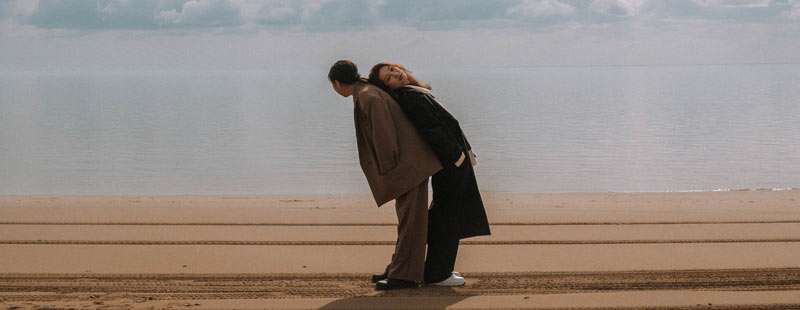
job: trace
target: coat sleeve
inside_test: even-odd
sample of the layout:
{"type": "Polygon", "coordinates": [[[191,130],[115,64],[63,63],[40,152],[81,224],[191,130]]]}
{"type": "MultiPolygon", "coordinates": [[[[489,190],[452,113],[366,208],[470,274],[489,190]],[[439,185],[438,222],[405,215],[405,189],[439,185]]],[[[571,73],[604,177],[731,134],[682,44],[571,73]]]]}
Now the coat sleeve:
{"type": "Polygon", "coordinates": [[[398,102],[406,115],[415,127],[422,137],[430,146],[444,167],[452,167],[459,158],[462,152],[454,138],[449,135],[445,128],[445,123],[436,116],[430,96],[424,93],[415,91],[402,91],[397,94],[398,98],[398,102]]]}
{"type": "Polygon", "coordinates": [[[396,127],[393,119],[386,102],[377,96],[373,95],[366,95],[359,98],[366,108],[368,119],[366,133],[371,140],[376,158],[379,174],[383,175],[397,166],[399,158],[399,147],[396,127]]]}
{"type": "Polygon", "coordinates": [[[464,140],[464,142],[466,146],[467,150],[472,150],[472,148],[467,139],[465,133],[464,135],[463,131],[462,129],[461,134],[464,140]]]}

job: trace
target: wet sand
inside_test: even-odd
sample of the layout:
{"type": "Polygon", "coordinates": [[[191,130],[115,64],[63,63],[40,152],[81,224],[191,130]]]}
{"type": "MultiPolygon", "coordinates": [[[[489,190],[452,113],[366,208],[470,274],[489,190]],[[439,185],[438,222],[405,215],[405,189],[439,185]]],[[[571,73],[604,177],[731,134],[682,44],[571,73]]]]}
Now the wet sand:
{"type": "Polygon", "coordinates": [[[484,193],[493,235],[463,240],[456,267],[468,280],[465,287],[375,292],[367,279],[370,273],[381,271],[390,258],[394,244],[396,219],[391,204],[377,209],[368,196],[241,197],[169,196],[146,197],[128,196],[0,196],[0,306],[30,308],[211,308],[371,309],[582,308],[627,308],[800,309],[800,190],[690,193],[590,193],[534,194],[484,193]]]}

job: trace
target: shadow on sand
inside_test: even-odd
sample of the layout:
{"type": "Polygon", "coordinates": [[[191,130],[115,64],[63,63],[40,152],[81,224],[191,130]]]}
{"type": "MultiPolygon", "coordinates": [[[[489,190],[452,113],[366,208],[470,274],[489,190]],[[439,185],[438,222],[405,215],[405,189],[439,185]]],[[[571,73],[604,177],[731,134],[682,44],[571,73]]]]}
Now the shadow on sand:
{"type": "Polygon", "coordinates": [[[407,289],[377,292],[371,295],[359,296],[340,299],[331,302],[318,309],[446,309],[446,308],[475,294],[470,294],[460,293],[452,288],[446,287],[424,287],[416,289],[407,289]]]}

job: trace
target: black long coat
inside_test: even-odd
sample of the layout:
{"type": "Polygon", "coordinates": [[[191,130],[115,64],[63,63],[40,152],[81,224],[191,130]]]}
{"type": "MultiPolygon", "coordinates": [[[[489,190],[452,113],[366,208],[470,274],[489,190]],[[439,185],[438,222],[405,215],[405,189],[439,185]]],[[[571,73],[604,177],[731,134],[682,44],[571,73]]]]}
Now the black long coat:
{"type": "Polygon", "coordinates": [[[490,234],[489,224],[468,154],[472,148],[465,136],[457,120],[440,104],[436,100],[429,90],[414,86],[405,86],[392,91],[399,105],[408,118],[439,159],[444,169],[433,176],[433,201],[430,214],[429,237],[456,238],[460,239],[470,237],[490,234]],[[463,153],[466,157],[459,168],[454,165],[463,153]]]}

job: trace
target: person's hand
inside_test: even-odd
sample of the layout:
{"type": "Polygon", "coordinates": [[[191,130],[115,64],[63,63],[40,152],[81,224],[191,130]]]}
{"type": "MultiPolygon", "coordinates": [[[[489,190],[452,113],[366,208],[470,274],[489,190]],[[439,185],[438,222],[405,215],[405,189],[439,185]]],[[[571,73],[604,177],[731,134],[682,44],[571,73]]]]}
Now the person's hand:
{"type": "Polygon", "coordinates": [[[477,164],[477,155],[471,150],[468,151],[468,152],[470,163],[472,166],[476,166],[477,164]]]}
{"type": "Polygon", "coordinates": [[[455,164],[456,167],[460,167],[460,166],[463,162],[465,158],[465,155],[462,151],[461,155],[455,164]]]}

